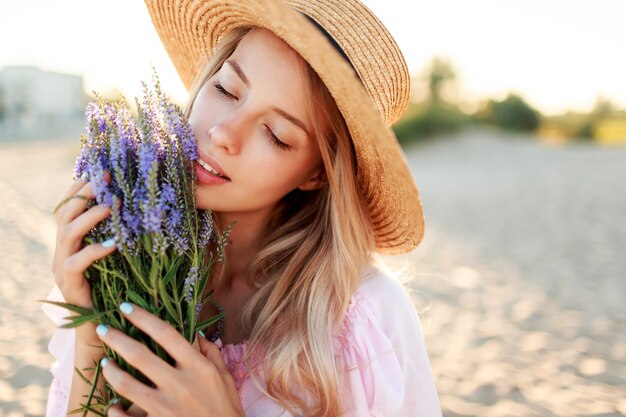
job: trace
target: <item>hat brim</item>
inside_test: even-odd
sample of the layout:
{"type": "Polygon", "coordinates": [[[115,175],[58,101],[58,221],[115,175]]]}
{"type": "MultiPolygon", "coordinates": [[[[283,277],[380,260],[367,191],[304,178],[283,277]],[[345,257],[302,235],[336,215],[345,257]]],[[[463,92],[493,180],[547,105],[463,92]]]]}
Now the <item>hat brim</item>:
{"type": "Polygon", "coordinates": [[[319,30],[300,13],[281,0],[258,0],[252,1],[230,0],[145,0],[151,17],[164,46],[188,91],[214,51],[222,34],[236,28],[246,26],[262,27],[274,33],[294,49],[316,72],[329,90],[344,118],[353,140],[357,163],[357,184],[367,202],[376,239],[377,251],[388,254],[406,253],[418,246],[424,235],[424,216],[417,188],[411,174],[404,154],[393,132],[385,123],[379,111],[348,62],[344,60],[319,30]]]}

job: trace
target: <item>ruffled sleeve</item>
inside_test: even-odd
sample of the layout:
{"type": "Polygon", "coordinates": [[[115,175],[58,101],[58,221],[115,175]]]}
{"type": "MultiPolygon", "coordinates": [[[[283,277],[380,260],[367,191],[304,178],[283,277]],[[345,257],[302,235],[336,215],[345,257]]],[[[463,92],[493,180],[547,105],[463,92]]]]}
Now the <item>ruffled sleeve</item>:
{"type": "Polygon", "coordinates": [[[353,295],[344,321],[335,338],[335,355],[339,368],[343,370],[343,392],[344,416],[405,417],[441,417],[441,410],[417,314],[408,295],[400,284],[385,276],[360,287],[353,295]]]}
{"type": "MultiPolygon", "coordinates": [[[[53,305],[44,303],[42,309],[46,315],[50,318],[56,327],[48,346],[49,351],[56,361],[50,367],[53,378],[49,391],[47,406],[46,417],[63,417],[67,415],[68,398],[71,388],[74,366],[75,333],[74,329],[63,329],[59,327],[68,321],[63,318],[69,315],[67,310],[53,305]]],[[[58,287],[55,285],[45,300],[65,302],[58,287]]]]}

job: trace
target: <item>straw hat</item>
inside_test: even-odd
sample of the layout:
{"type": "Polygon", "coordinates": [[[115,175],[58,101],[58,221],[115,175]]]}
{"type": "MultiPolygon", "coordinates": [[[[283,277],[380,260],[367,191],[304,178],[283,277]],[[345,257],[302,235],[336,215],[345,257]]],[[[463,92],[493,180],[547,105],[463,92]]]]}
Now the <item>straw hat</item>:
{"type": "Polygon", "coordinates": [[[406,252],[418,246],[424,236],[424,219],[421,202],[404,155],[390,127],[404,112],[409,96],[409,75],[405,61],[396,43],[378,18],[358,0],[145,0],[154,25],[164,46],[188,91],[214,51],[222,34],[241,26],[257,26],[270,30],[297,51],[318,74],[334,98],[346,122],[353,140],[357,161],[357,183],[368,204],[370,217],[375,231],[377,251],[390,254],[406,252]],[[334,47],[325,34],[337,42],[334,47]]]}

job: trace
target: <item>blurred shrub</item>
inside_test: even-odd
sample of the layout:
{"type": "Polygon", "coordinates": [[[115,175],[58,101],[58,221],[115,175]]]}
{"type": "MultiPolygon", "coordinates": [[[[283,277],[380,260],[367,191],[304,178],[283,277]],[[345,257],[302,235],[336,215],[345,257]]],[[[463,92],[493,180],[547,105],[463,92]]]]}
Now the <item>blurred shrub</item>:
{"type": "Polygon", "coordinates": [[[452,63],[447,58],[435,56],[426,68],[412,80],[413,90],[425,92],[425,96],[420,100],[415,98],[409,104],[403,118],[394,125],[393,129],[401,144],[405,144],[411,141],[421,140],[438,134],[457,130],[472,122],[472,117],[460,111],[456,105],[450,103],[450,98],[445,95],[446,90],[453,90],[456,83],[457,73],[452,63]]]}
{"type": "Polygon", "coordinates": [[[476,114],[477,119],[490,124],[493,124],[502,128],[511,130],[531,132],[537,129],[541,121],[541,116],[539,112],[533,108],[519,95],[510,93],[503,101],[489,100],[476,114]]]}
{"type": "Polygon", "coordinates": [[[593,135],[597,142],[606,145],[626,145],[626,117],[611,119],[610,118],[598,121],[594,126],[593,135]]]}
{"type": "Polygon", "coordinates": [[[456,108],[437,104],[428,103],[420,112],[412,111],[412,116],[406,116],[392,127],[400,143],[402,144],[421,139],[441,133],[455,131],[473,122],[472,117],[463,113],[456,108]]]}
{"type": "Polygon", "coordinates": [[[539,135],[546,138],[560,138],[579,141],[594,141],[599,143],[612,145],[617,144],[626,144],[626,111],[617,109],[608,99],[600,97],[596,102],[593,110],[589,113],[584,113],[569,111],[560,115],[545,117],[541,124],[539,135]]]}
{"type": "Polygon", "coordinates": [[[593,141],[593,136],[594,122],[591,116],[587,114],[569,111],[563,114],[554,116],[548,116],[543,118],[540,128],[538,131],[539,136],[547,138],[555,138],[570,139],[575,138],[580,141],[593,141]]]}

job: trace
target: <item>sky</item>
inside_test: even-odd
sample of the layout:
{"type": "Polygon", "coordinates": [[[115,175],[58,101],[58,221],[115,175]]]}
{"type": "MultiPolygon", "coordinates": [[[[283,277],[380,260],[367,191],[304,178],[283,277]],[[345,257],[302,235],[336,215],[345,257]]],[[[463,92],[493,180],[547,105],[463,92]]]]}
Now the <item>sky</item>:
{"type": "MultiPolygon", "coordinates": [[[[620,107],[626,107],[626,26],[623,22],[626,11],[625,0],[362,0],[385,24],[400,46],[412,75],[421,74],[434,56],[449,58],[458,74],[457,89],[450,92],[470,109],[482,98],[502,99],[511,91],[521,94],[528,102],[546,114],[558,114],[567,110],[590,111],[599,95],[610,99],[620,107]]],[[[143,0],[0,0],[0,67],[15,65],[33,65],[45,70],[83,75],[86,92],[94,90],[104,94],[118,90],[129,97],[140,96],[140,80],[150,80],[151,65],[155,65],[166,93],[180,103],[186,102],[187,94],[152,25],[143,0]]]]}

